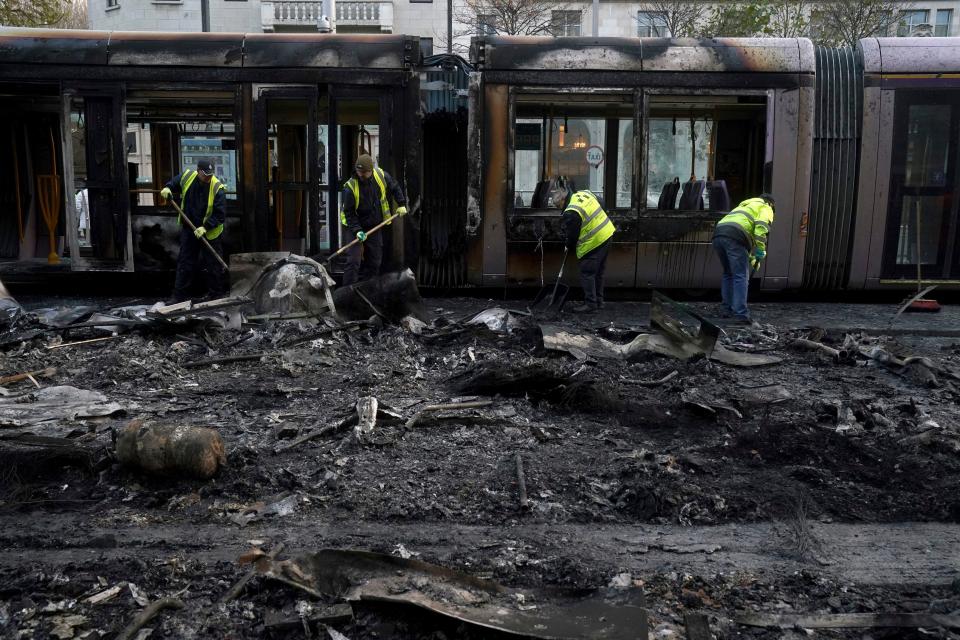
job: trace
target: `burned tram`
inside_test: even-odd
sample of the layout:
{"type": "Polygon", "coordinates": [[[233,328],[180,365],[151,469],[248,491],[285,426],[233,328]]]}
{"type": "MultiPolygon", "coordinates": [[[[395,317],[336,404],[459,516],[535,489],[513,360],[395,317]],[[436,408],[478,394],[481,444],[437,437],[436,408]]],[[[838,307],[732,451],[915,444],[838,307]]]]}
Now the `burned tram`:
{"type": "Polygon", "coordinates": [[[557,272],[561,255],[557,212],[546,207],[545,191],[559,179],[578,189],[587,188],[602,196],[618,230],[607,267],[608,286],[698,288],[718,286],[720,269],[709,243],[720,215],[743,199],[767,191],[777,197],[777,217],[770,235],[770,252],[757,278],[764,289],[904,288],[923,282],[960,285],[960,197],[960,38],[864,39],[856,51],[819,48],[806,39],[728,39],[700,40],[492,37],[474,40],[471,57],[478,70],[471,85],[470,176],[467,219],[470,242],[467,279],[473,284],[505,286],[539,283],[557,272]]]}
{"type": "Polygon", "coordinates": [[[109,33],[0,29],[0,144],[5,150],[0,178],[0,273],[169,270],[175,262],[175,216],[157,197],[163,182],[200,157],[213,157],[229,191],[226,243],[229,252],[277,250],[318,255],[338,248],[339,188],[360,152],[368,151],[405,186],[412,203],[424,192],[419,221],[408,219],[388,229],[386,266],[414,265],[422,283],[440,287],[537,285],[557,272],[561,255],[558,212],[546,206],[545,191],[557,180],[601,194],[618,229],[606,272],[609,287],[698,289],[717,286],[720,271],[709,242],[720,215],[744,198],[768,190],[778,198],[769,255],[756,279],[763,289],[872,289],[916,287],[918,281],[960,286],[960,38],[887,38],[862,40],[856,50],[821,49],[805,39],[678,40],[627,38],[484,37],[473,40],[470,61],[447,59],[441,68],[424,68],[417,38],[395,35],[109,33]],[[469,95],[469,109],[457,109],[461,95],[469,95]]]}
{"type": "MultiPolygon", "coordinates": [[[[168,179],[201,158],[212,158],[228,189],[228,215],[225,234],[227,251],[290,251],[314,255],[338,247],[338,189],[359,153],[369,152],[417,198],[420,182],[418,39],[388,35],[118,33],[16,29],[0,31],[0,145],[4,149],[0,182],[0,269],[5,273],[76,271],[127,271],[172,268],[175,262],[175,213],[160,201],[159,191],[168,179]]],[[[386,259],[403,265],[408,242],[402,223],[391,227],[386,259]]]]}

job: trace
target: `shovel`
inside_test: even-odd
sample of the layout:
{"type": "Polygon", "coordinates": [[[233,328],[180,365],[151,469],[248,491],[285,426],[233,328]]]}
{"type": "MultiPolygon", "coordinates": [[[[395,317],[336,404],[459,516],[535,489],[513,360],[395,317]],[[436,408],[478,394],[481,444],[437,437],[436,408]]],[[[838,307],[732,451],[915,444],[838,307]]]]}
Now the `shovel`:
{"type": "Polygon", "coordinates": [[[569,286],[560,282],[562,277],[568,253],[568,249],[565,246],[563,260],[555,284],[551,292],[549,287],[543,287],[538,293],[529,307],[530,313],[544,313],[550,311],[558,312],[564,303],[569,292],[569,286]]]}

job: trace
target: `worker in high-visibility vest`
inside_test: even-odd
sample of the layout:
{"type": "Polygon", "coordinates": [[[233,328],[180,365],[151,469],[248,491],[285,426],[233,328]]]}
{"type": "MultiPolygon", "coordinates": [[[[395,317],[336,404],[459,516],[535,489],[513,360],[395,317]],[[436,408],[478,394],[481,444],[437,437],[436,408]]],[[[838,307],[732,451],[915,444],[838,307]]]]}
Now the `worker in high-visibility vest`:
{"type": "Polygon", "coordinates": [[[712,243],[723,269],[721,288],[722,303],[720,312],[722,316],[733,317],[734,323],[753,324],[747,303],[750,272],[758,269],[761,261],[765,258],[767,237],[774,218],[775,200],[770,194],[763,195],[745,200],[719,221],[715,229],[712,243]]]}
{"type": "Polygon", "coordinates": [[[611,238],[616,230],[601,201],[594,193],[588,190],[583,190],[571,193],[565,188],[552,193],[553,205],[563,210],[561,225],[567,250],[575,251],[579,262],[580,280],[584,295],[584,301],[571,309],[577,313],[590,313],[604,307],[604,276],[611,238]]]}
{"type": "Polygon", "coordinates": [[[223,254],[222,235],[226,216],[226,187],[215,175],[214,164],[209,160],[199,160],[196,170],[188,169],[171,179],[159,193],[165,201],[175,196],[180,202],[183,212],[196,227],[196,231],[191,230],[187,225],[183,225],[178,214],[178,225],[180,229],[179,251],[174,292],[174,302],[189,300],[195,277],[201,273],[206,285],[206,298],[214,299],[226,296],[229,289],[228,276],[217,261],[202,245],[201,237],[205,239],[222,258],[223,254]]]}
{"type": "Polygon", "coordinates": [[[358,157],[355,167],[355,175],[347,181],[341,193],[340,222],[346,230],[343,239],[344,245],[356,237],[361,242],[347,251],[347,263],[344,270],[343,282],[344,286],[379,275],[382,253],[382,235],[374,234],[368,237],[366,231],[378,225],[391,215],[391,201],[396,205],[395,214],[406,215],[406,198],[398,182],[380,167],[375,167],[373,158],[368,154],[363,154],[358,157]]]}

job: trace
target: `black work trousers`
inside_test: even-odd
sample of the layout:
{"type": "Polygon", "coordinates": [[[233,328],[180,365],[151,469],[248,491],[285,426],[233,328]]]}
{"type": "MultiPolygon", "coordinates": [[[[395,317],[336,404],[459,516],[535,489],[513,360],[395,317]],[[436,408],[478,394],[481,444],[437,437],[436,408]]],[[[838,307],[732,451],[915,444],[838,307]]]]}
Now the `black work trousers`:
{"type": "MultiPolygon", "coordinates": [[[[220,264],[203,245],[200,239],[196,238],[192,230],[185,226],[180,231],[179,255],[177,265],[174,295],[175,300],[180,302],[191,298],[190,294],[195,280],[198,276],[202,278],[206,286],[206,296],[210,298],[217,298],[227,296],[229,288],[229,275],[225,272],[220,264]]],[[[223,254],[222,239],[218,238],[207,241],[222,258],[223,254]]]]}
{"type": "MultiPolygon", "coordinates": [[[[383,252],[381,231],[367,237],[366,241],[355,245],[346,252],[347,260],[344,271],[343,286],[348,286],[360,281],[368,280],[379,275],[383,252]]],[[[342,243],[346,244],[355,239],[356,235],[351,235],[349,231],[344,229],[342,243]]]]}
{"type": "Polygon", "coordinates": [[[584,294],[585,304],[598,306],[604,303],[604,280],[605,268],[609,250],[610,240],[583,256],[579,261],[580,281],[584,294]]]}

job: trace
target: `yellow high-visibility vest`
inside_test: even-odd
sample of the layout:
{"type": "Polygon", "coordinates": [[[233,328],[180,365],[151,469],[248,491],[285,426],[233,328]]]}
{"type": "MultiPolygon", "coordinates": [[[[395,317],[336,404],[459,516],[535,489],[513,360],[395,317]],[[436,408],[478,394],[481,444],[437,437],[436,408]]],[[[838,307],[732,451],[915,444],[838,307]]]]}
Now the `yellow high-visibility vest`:
{"type": "Polygon", "coordinates": [[[579,259],[608,240],[616,230],[614,225],[593,193],[587,190],[575,192],[565,210],[566,211],[576,211],[581,220],[581,224],[579,236],[576,248],[576,254],[579,259]]]}
{"type": "MultiPolygon", "coordinates": [[[[216,176],[212,176],[209,188],[207,207],[203,219],[201,226],[205,226],[213,211],[214,201],[216,193],[221,190],[225,189],[225,185],[219,181],[216,176]]],[[[181,202],[185,202],[187,191],[194,182],[198,175],[197,170],[187,170],[181,176],[181,202]]],[[[220,236],[224,228],[224,224],[222,223],[215,227],[206,231],[205,236],[208,240],[213,240],[220,236]]],[[[180,215],[178,212],[177,226],[182,224],[180,215]]]]}
{"type": "MultiPolygon", "coordinates": [[[[386,183],[383,170],[378,167],[374,169],[373,175],[380,190],[380,202],[383,219],[387,219],[391,214],[390,204],[387,195],[386,183]]],[[[355,211],[359,206],[359,185],[355,176],[349,179],[346,184],[350,189],[354,197],[355,205],[355,211]]],[[[340,221],[343,226],[347,226],[346,216],[342,204],[340,210],[340,221]]]]}

